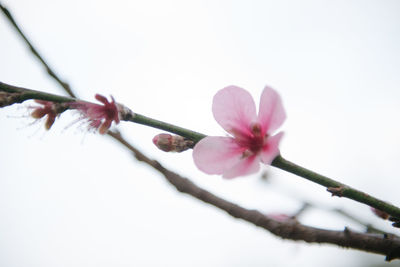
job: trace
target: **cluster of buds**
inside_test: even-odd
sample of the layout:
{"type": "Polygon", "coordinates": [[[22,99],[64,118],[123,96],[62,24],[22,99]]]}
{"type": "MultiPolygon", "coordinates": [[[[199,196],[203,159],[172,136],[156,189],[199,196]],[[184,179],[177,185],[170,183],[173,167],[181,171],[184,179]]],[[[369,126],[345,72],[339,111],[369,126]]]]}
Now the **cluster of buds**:
{"type": "Polygon", "coordinates": [[[45,128],[47,130],[49,130],[55,121],[56,117],[60,115],[63,112],[68,109],[68,104],[66,103],[56,103],[48,101],[40,100],[35,100],[36,103],[41,105],[40,106],[32,107],[33,109],[31,116],[36,119],[41,119],[45,117],[46,117],[45,128]]]}
{"type": "Polygon", "coordinates": [[[156,135],[152,140],[155,145],[161,150],[167,152],[182,152],[188,149],[193,147],[194,143],[193,141],[178,135],[174,135],[163,133],[162,134],[156,135]]]}

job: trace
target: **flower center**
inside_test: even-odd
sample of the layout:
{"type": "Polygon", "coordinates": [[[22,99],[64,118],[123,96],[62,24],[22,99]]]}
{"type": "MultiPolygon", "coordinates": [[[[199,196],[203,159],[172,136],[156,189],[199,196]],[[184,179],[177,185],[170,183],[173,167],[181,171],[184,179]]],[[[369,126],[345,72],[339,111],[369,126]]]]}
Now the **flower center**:
{"type": "Polygon", "coordinates": [[[243,137],[239,139],[240,144],[247,149],[242,154],[242,158],[246,158],[255,154],[258,154],[262,149],[265,143],[268,136],[269,135],[263,135],[262,129],[260,124],[259,123],[255,123],[250,126],[250,127],[251,134],[243,137]]]}
{"type": "Polygon", "coordinates": [[[256,154],[257,153],[261,150],[264,144],[264,142],[267,136],[263,136],[261,125],[259,123],[255,123],[251,125],[251,129],[252,135],[248,140],[248,147],[250,151],[256,154]]]}

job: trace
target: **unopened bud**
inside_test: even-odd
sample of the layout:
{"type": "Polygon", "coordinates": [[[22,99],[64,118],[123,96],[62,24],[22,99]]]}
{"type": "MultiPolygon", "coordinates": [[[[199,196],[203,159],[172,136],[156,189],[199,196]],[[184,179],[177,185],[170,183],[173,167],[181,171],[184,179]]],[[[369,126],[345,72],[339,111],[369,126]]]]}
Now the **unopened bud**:
{"type": "Polygon", "coordinates": [[[194,144],[192,140],[190,140],[178,135],[174,135],[162,133],[155,136],[152,141],[160,150],[167,152],[182,152],[188,149],[193,147],[194,144]]]}
{"type": "Polygon", "coordinates": [[[36,108],[36,110],[35,108],[31,114],[32,117],[36,119],[39,119],[45,116],[46,114],[47,116],[47,113],[45,109],[41,108],[36,108]]]}

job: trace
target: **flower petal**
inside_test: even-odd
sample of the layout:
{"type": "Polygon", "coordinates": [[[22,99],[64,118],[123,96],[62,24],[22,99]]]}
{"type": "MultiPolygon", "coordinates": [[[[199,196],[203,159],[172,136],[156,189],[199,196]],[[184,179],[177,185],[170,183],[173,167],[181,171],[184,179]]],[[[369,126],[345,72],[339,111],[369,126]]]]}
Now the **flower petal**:
{"type": "Polygon", "coordinates": [[[106,97],[102,95],[98,94],[95,95],[95,99],[96,99],[100,102],[104,104],[104,105],[109,103],[106,97]]]}
{"type": "Polygon", "coordinates": [[[286,118],[286,114],[284,109],[282,103],[281,99],[278,93],[273,89],[267,86],[264,89],[260,99],[259,114],[258,113],[259,122],[261,123],[264,133],[272,133],[281,126],[286,118]]]}
{"type": "Polygon", "coordinates": [[[193,150],[193,157],[195,165],[202,171],[208,174],[223,174],[226,170],[231,168],[239,162],[245,149],[240,147],[233,138],[227,137],[214,137],[210,136],[204,138],[198,142],[195,146],[193,150]]]}
{"type": "Polygon", "coordinates": [[[254,101],[251,95],[245,90],[239,87],[235,86],[229,86],[224,88],[217,92],[213,99],[213,104],[212,109],[214,117],[219,124],[228,132],[234,135],[238,133],[247,135],[251,134],[250,129],[251,123],[255,121],[257,117],[256,113],[256,109],[254,101]]]}
{"type": "Polygon", "coordinates": [[[264,146],[262,151],[261,154],[261,159],[264,164],[270,165],[274,158],[279,155],[279,145],[280,141],[283,136],[283,132],[280,132],[274,136],[268,137],[267,142],[264,146]]]}
{"type": "Polygon", "coordinates": [[[260,163],[259,165],[260,160],[259,156],[255,155],[245,158],[241,159],[237,164],[230,169],[224,172],[223,175],[224,178],[236,178],[234,177],[249,175],[258,172],[258,171],[260,167],[260,163]]]}
{"type": "Polygon", "coordinates": [[[100,125],[99,129],[99,133],[101,134],[105,134],[110,127],[111,127],[112,121],[113,120],[106,120],[100,125]]]}

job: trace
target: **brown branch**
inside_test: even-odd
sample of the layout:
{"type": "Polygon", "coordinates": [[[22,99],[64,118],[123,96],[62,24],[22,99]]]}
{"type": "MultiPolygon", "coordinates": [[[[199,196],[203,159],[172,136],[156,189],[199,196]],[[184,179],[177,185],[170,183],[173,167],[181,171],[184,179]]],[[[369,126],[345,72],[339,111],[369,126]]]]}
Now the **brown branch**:
{"type": "MultiPolygon", "coordinates": [[[[383,234],[379,234],[361,233],[353,231],[347,228],[343,231],[335,231],[322,229],[303,225],[294,219],[281,222],[273,219],[256,210],[249,210],[231,202],[225,200],[199,187],[189,180],[165,168],[158,162],[149,158],[142,153],[126,141],[119,133],[109,131],[108,135],[119,142],[133,153],[137,160],[142,161],[160,172],[166,179],[170,183],[180,192],[188,194],[204,202],[214,206],[226,212],[234,218],[242,219],[262,228],[284,239],[288,239],[298,241],[304,241],[310,243],[321,243],[334,244],[342,247],[351,248],[374,253],[385,255],[387,261],[400,258],[400,238],[393,235],[383,234]]],[[[26,37],[18,26],[10,13],[4,6],[0,4],[0,8],[5,15],[29,47],[33,54],[36,56],[46,69],[47,73],[58,82],[71,97],[75,97],[69,85],[57,76],[26,37]]]]}
{"type": "Polygon", "coordinates": [[[247,221],[270,232],[279,237],[296,241],[304,241],[308,243],[321,243],[332,244],[347,248],[351,248],[374,253],[385,255],[387,261],[400,258],[400,238],[396,236],[387,234],[380,234],[362,233],[353,231],[348,228],[342,231],[327,230],[304,225],[295,220],[289,220],[281,222],[273,219],[256,210],[250,210],[223,199],[199,187],[188,179],[183,177],[178,174],[167,169],[158,162],[149,158],[122,138],[121,133],[109,131],[109,135],[130,150],[138,160],[152,167],[161,173],[166,179],[171,184],[180,192],[188,194],[204,202],[223,210],[233,217],[247,221]]]}

